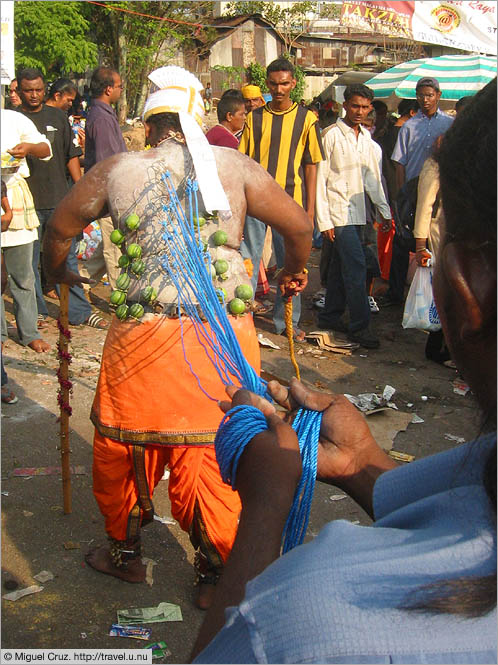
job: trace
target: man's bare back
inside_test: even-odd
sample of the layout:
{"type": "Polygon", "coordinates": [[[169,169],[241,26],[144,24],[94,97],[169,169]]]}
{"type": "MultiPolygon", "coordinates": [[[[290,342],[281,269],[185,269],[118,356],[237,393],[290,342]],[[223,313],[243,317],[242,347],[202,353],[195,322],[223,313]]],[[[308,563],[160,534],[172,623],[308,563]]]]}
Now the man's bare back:
{"type": "MultiPolygon", "coordinates": [[[[112,216],[115,227],[123,229],[124,219],[134,211],[140,218],[139,230],[127,236],[127,241],[137,242],[141,247],[151,285],[158,291],[158,301],[164,303],[176,302],[176,290],[168,281],[161,265],[166,253],[166,246],[162,238],[166,216],[162,205],[169,202],[163,177],[168,171],[182,204],[188,214],[185,193],[186,178],[196,178],[188,148],[174,139],[168,139],[156,148],[138,153],[122,153],[109,158],[97,164],[75,185],[56,210],[48,225],[48,233],[45,243],[47,269],[56,272],[58,281],[70,280],[64,268],[62,259],[66,253],[67,241],[93,220],[108,214],[112,216]],[[51,242],[52,234],[58,242],[51,242]]],[[[212,260],[225,259],[230,266],[225,279],[220,282],[230,300],[237,285],[249,281],[239,250],[246,211],[274,228],[286,239],[286,275],[284,281],[295,283],[288,289],[295,292],[301,290],[306,281],[303,275],[301,288],[294,276],[300,274],[309,254],[311,234],[310,224],[306,214],[259,165],[246,156],[228,148],[213,147],[220,179],[230,203],[231,214],[220,213],[215,221],[208,221],[201,230],[201,238],[207,241],[212,260]],[[219,229],[226,231],[227,239],[223,246],[215,246],[212,236],[219,229]]],[[[128,290],[128,299],[138,298],[138,292],[143,286],[140,280],[128,290]]],[[[199,192],[199,215],[205,217],[205,208],[199,192]]]]}

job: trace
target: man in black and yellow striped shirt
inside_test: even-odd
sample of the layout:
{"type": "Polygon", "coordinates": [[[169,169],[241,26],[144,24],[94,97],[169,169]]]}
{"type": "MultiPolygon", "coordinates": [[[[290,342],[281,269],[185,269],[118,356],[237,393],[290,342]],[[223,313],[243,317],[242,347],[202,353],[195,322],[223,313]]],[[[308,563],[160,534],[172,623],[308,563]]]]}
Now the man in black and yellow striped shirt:
{"type": "MultiPolygon", "coordinates": [[[[291,100],[290,95],[296,84],[293,65],[287,59],[277,59],[267,67],[267,85],[272,96],[271,102],[253,111],[248,115],[238,150],[248,155],[264,167],[296,202],[306,210],[313,224],[316,189],[316,164],[324,159],[318,122],[314,114],[291,100]]],[[[244,231],[245,245],[250,254],[256,274],[263,248],[264,234],[248,217],[244,231]]],[[[285,330],[282,300],[278,292],[273,317],[277,334],[285,330]]],[[[295,296],[293,316],[294,336],[299,341],[304,340],[304,333],[297,328],[301,307],[300,296],[295,296]]],[[[278,268],[283,267],[284,254],[283,239],[274,231],[273,238],[278,268]]]]}

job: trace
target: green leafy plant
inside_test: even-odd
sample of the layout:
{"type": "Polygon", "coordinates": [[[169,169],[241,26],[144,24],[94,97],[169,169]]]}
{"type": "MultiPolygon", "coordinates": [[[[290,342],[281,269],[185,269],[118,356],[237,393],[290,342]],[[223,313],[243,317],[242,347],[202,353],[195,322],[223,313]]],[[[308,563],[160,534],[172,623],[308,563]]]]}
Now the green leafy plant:
{"type": "Polygon", "coordinates": [[[245,68],[241,66],[230,66],[215,65],[211,69],[218,72],[222,73],[226,76],[221,85],[222,89],[225,90],[236,87],[243,81],[244,74],[245,72],[245,68]]]}
{"type": "Polygon", "coordinates": [[[246,69],[247,78],[250,83],[259,87],[262,93],[268,92],[268,88],[266,84],[266,68],[259,63],[255,62],[249,65],[246,69]]]}

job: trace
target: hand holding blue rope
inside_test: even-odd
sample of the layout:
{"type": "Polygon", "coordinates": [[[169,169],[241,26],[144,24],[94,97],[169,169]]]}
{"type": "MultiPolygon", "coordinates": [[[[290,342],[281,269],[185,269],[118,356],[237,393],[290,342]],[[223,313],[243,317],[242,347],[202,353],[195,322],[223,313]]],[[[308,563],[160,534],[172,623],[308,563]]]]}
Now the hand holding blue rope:
{"type": "MultiPolygon", "coordinates": [[[[283,533],[282,554],[302,543],[307,528],[316,479],[318,443],[322,417],[322,412],[300,409],[291,425],[298,436],[299,445],[302,461],[303,471],[283,533]]],[[[216,455],[223,481],[236,489],[236,476],[238,463],[245,448],[255,436],[268,428],[265,416],[256,406],[240,405],[231,409],[222,420],[215,439],[216,455]]]]}

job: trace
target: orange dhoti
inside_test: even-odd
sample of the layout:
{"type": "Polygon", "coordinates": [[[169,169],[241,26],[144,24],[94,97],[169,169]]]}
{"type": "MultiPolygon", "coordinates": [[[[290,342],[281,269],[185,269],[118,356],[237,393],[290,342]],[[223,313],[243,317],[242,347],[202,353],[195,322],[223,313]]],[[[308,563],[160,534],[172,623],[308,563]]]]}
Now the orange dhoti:
{"type": "MultiPolygon", "coordinates": [[[[227,558],[235,537],[240,506],[239,495],[221,480],[213,444],[216,432],[223,415],[216,402],[226,397],[223,383],[208,357],[191,321],[183,318],[183,345],[179,319],[155,316],[142,323],[113,321],[105,343],[100,376],[91,416],[95,426],[93,479],[95,496],[106,523],[106,530],[111,538],[122,541],[136,538],[143,519],[152,517],[151,496],[166,467],[170,468],[169,491],[173,516],[214,565],[221,565],[227,558]]],[[[229,317],[245,357],[259,375],[260,366],[259,348],[251,316],[229,317]]]]}

